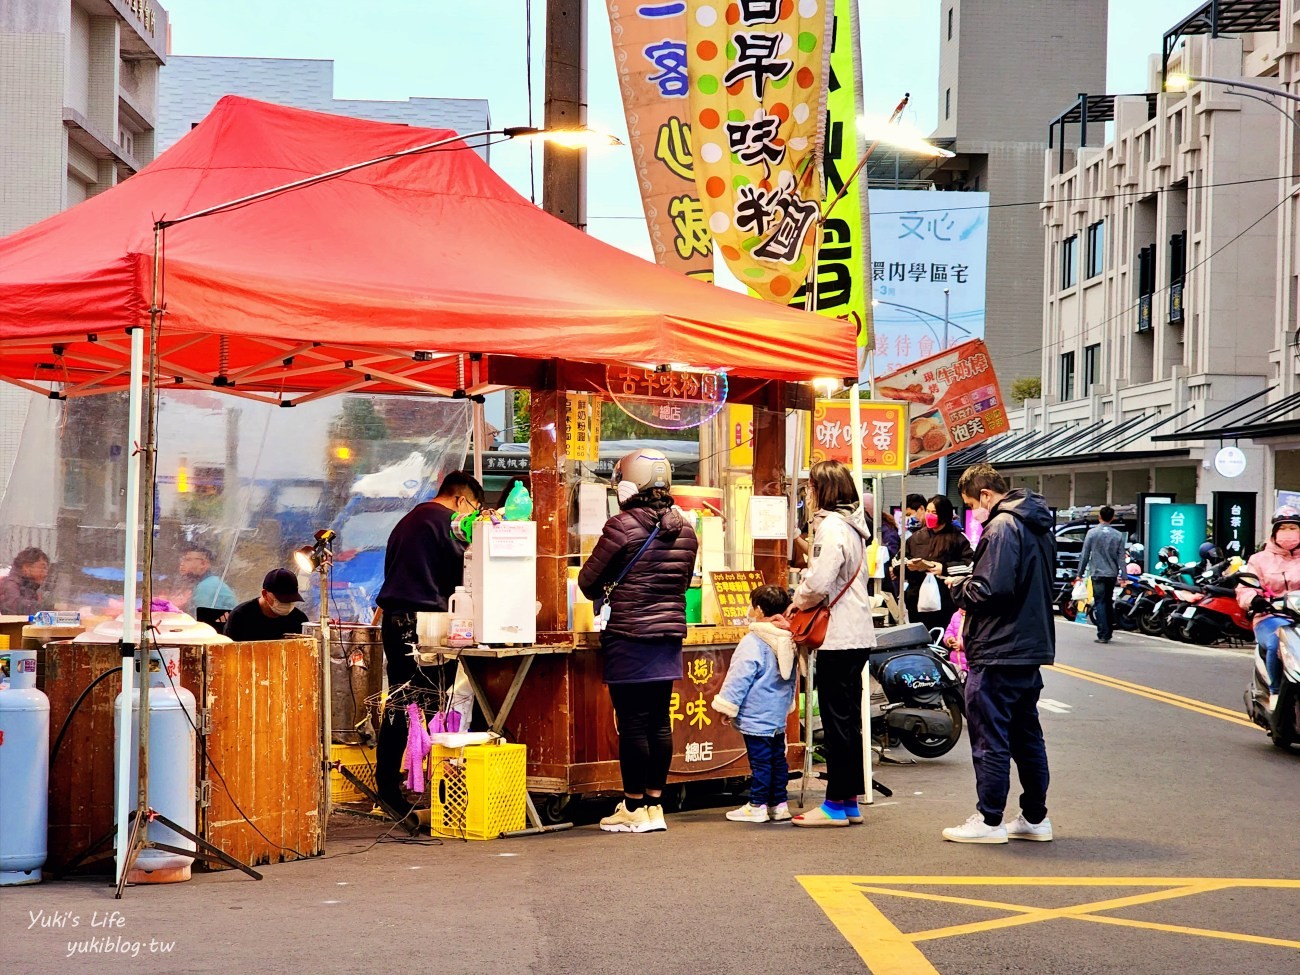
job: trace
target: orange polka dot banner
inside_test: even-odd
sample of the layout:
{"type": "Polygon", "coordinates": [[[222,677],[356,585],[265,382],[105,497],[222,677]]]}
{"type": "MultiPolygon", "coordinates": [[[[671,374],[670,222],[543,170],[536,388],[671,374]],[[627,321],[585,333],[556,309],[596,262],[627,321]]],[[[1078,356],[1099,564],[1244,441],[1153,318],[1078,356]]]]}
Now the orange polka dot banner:
{"type": "Polygon", "coordinates": [[[821,169],[832,0],[687,0],[687,41],[690,113],[692,125],[696,183],[714,244],[738,279],[764,300],[789,303],[808,275],[814,229],[817,225],[823,193],[821,169]]]}

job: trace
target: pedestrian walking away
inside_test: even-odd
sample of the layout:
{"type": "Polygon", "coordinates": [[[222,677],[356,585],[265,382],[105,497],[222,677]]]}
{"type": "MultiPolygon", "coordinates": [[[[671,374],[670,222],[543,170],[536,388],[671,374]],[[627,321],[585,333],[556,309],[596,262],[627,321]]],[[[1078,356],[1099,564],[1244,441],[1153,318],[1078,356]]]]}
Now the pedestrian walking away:
{"type": "Polygon", "coordinates": [[[1115,515],[1113,507],[1106,505],[1099,509],[1099,523],[1086,533],[1080,558],[1078,581],[1086,578],[1091,581],[1098,643],[1109,644],[1113,635],[1113,597],[1118,578],[1124,569],[1126,540],[1123,534],[1112,526],[1115,515]]]}
{"type": "Polygon", "coordinates": [[[759,823],[791,820],[787,801],[788,769],[785,731],[787,717],[794,708],[796,681],[794,644],[784,614],[791,601],[787,590],[767,584],[752,591],[749,631],[733,653],[723,685],[710,705],[722,715],[722,724],[734,724],[744,737],[751,773],[750,801],[725,815],[729,821],[759,823]]]}
{"type": "Polygon", "coordinates": [[[965,471],[958,487],[975,520],[985,524],[970,577],[954,582],[953,597],[958,607],[965,611],[964,642],[970,671],[965,688],[967,717],[976,782],[977,810],[963,825],[943,830],[946,841],[998,845],[1012,839],[1051,841],[1053,826],[1047,817],[1048,761],[1037,705],[1043,685],[1040,668],[1053,663],[1055,652],[1052,581],[1055,563],[1054,518],[1042,495],[1020,489],[1010,490],[1004,477],[988,464],[979,464],[965,471]],[[1021,786],[1020,813],[1010,824],[1003,821],[1014,760],[1021,786]]]}

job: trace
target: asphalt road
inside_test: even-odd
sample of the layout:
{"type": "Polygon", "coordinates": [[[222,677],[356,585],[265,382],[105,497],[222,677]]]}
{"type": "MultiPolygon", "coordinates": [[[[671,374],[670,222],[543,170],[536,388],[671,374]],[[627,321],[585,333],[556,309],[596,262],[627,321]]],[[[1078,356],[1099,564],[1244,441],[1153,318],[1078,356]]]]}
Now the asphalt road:
{"type": "Polygon", "coordinates": [[[944,759],[877,771],[896,794],[867,810],[865,827],[824,831],[727,823],[719,805],[670,816],[667,834],[607,835],[590,826],[555,835],[481,843],[371,844],[380,831],[370,822],[336,816],[326,859],[268,867],[261,883],[230,873],[200,875],[187,884],[130,889],[122,902],[92,881],[61,882],[0,892],[0,969],[8,975],[96,972],[237,973],[709,973],[872,972],[876,975],[982,975],[986,973],[1180,975],[1294,975],[1300,971],[1300,754],[1283,754],[1238,717],[1252,662],[1244,652],[1197,649],[1132,635],[1098,647],[1086,627],[1061,623],[1059,668],[1046,672],[1043,717],[1054,778],[1050,801],[1057,841],[986,847],[944,844],[939,831],[973,812],[973,780],[966,743],[944,759]],[[65,918],[65,926],[42,927],[39,911],[65,918]]]}

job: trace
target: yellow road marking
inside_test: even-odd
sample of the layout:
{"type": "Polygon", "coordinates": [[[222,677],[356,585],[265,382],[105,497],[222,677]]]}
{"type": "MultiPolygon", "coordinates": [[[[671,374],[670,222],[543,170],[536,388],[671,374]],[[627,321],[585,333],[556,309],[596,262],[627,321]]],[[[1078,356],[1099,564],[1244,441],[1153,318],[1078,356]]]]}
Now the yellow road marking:
{"type": "Polygon", "coordinates": [[[1058,663],[1053,666],[1062,671],[1083,676],[1102,678],[1110,683],[1131,689],[1148,692],[1200,708],[1217,712],[1232,717],[1241,718],[1240,710],[1220,706],[1176,694],[1172,692],[1161,690],[1138,684],[1108,675],[1100,674],[1068,665],[1058,663]]]}
{"type": "Polygon", "coordinates": [[[800,876],[798,880],[858,954],[873,975],[940,975],[920,950],[861,893],[853,878],[826,876],[800,876]]]}
{"type": "Polygon", "coordinates": [[[920,942],[980,933],[1057,919],[1076,920],[1167,933],[1300,950],[1300,942],[1235,932],[1105,916],[1100,913],[1230,889],[1300,889],[1300,880],[1231,878],[996,877],[800,876],[798,880],[875,975],[939,975],[916,946],[920,942]],[[1058,908],[1047,908],[902,889],[911,886],[1072,887],[1159,887],[1164,889],[1058,908]],[[1011,912],[1006,917],[905,934],[872,903],[868,894],[976,907],[1011,912]]]}
{"type": "Polygon", "coordinates": [[[1020,912],[1017,916],[1006,917],[914,933],[910,935],[913,941],[935,940],[955,936],[971,934],[1051,920],[1089,914],[1099,911],[1115,910],[1184,897],[1211,890],[1223,889],[1223,885],[1193,885],[1060,908],[1032,908],[1011,904],[1003,905],[1006,910],[1020,912]]]}
{"type": "Polygon", "coordinates": [[[1212,717],[1254,730],[1258,727],[1251,721],[1224,708],[1139,685],[1061,664],[1053,664],[1052,668],[1064,674],[1155,701],[1177,707],[1206,716],[1212,717]]]}

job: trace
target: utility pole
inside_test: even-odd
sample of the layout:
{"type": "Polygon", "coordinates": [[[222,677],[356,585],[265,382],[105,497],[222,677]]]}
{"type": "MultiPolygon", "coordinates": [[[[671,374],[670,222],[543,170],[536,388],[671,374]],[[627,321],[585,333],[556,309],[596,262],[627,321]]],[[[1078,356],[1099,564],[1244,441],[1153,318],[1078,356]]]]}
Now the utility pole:
{"type": "MultiPolygon", "coordinates": [[[[587,118],[586,87],[587,61],[586,0],[547,0],[545,48],[545,80],[544,127],[548,129],[585,127],[587,118]]],[[[568,149],[548,142],[544,147],[543,166],[543,207],[546,212],[585,232],[586,150],[568,149]]]]}
{"type": "MultiPolygon", "coordinates": [[[[938,476],[937,493],[946,497],[948,493],[948,456],[944,455],[938,459],[938,476]]],[[[949,344],[949,331],[950,315],[949,311],[950,299],[950,289],[945,288],[943,292],[944,296],[944,326],[942,340],[943,351],[947,351],[949,344]]]]}

